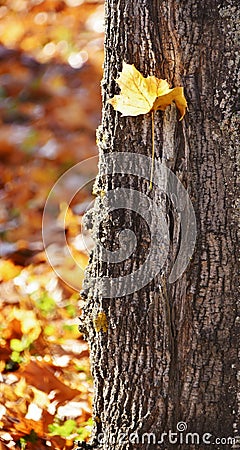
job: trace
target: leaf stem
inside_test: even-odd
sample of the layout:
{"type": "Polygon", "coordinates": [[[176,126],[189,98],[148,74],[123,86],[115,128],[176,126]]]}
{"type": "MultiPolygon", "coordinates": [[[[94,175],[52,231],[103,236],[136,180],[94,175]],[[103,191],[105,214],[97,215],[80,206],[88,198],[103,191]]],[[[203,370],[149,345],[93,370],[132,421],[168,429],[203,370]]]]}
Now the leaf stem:
{"type": "Polygon", "coordinates": [[[151,170],[150,177],[149,190],[152,190],[153,185],[153,181],[154,163],[154,157],[155,153],[154,142],[155,137],[154,134],[154,111],[155,110],[151,111],[151,122],[152,140],[152,155],[151,170]]]}

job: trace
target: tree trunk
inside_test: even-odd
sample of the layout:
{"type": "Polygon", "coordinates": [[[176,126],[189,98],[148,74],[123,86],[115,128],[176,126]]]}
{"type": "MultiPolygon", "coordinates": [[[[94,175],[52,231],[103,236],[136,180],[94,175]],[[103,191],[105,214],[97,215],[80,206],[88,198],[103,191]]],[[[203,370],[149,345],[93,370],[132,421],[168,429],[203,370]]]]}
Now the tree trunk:
{"type": "Polygon", "coordinates": [[[97,242],[87,271],[83,293],[86,302],[80,327],[89,341],[95,390],[94,407],[95,426],[92,443],[93,449],[154,449],[239,448],[240,378],[238,355],[240,315],[237,309],[239,300],[237,278],[237,166],[237,67],[239,10],[237,0],[131,0],[106,0],[106,29],[104,75],[102,84],[103,100],[102,124],[97,132],[100,156],[99,173],[95,188],[97,195],[94,210],[89,213],[85,221],[97,242]],[[120,91],[115,81],[124,62],[134,65],[144,76],[153,75],[167,80],[173,86],[184,86],[189,110],[183,121],[179,122],[174,104],[164,113],[155,113],[155,158],[154,187],[150,192],[145,176],[144,156],[151,158],[151,114],[134,117],[123,117],[106,101],[120,91]],[[175,281],[170,278],[177,256],[193,237],[184,225],[184,208],[179,210],[166,187],[173,171],[190,196],[196,216],[197,238],[194,253],[184,273],[175,281]],[[144,263],[155,239],[157,243],[151,255],[151,271],[148,262],[146,279],[141,275],[134,277],[135,293],[124,277],[137,271],[144,263]],[[135,235],[137,243],[135,249],[129,245],[130,234],[118,234],[125,229],[130,229],[135,235]],[[164,258],[166,232],[169,236],[167,260],[161,268],[157,263],[164,258]],[[138,155],[132,166],[127,157],[123,153],[138,155]],[[143,205],[145,216],[141,217],[139,206],[143,198],[148,200],[143,205]],[[162,167],[169,168],[169,172],[158,174],[162,167]],[[120,156],[123,166],[119,168],[116,154],[120,156]],[[159,189],[161,182],[161,175],[166,189],[159,189]],[[230,444],[229,437],[235,437],[235,445],[230,444]],[[116,291],[115,286],[121,276],[121,282],[116,291]],[[119,256],[110,258],[110,251],[119,256]],[[112,201],[108,195],[110,191],[114,197],[112,201]],[[149,280],[149,269],[153,276],[149,280]],[[150,437],[143,433],[154,433],[150,437]],[[215,438],[226,438],[220,442],[215,438]],[[114,210],[110,211],[113,200],[114,210]]]}

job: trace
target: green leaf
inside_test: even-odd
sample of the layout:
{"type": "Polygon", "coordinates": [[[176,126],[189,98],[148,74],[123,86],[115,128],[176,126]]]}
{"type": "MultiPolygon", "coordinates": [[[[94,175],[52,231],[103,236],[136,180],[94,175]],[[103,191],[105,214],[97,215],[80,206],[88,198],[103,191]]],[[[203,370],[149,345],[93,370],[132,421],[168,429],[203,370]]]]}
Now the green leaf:
{"type": "Polygon", "coordinates": [[[66,308],[65,306],[67,312],[70,317],[75,317],[77,314],[76,307],[72,304],[68,304],[67,306],[66,304],[66,308]]]}
{"type": "Polygon", "coordinates": [[[53,312],[54,311],[56,307],[56,303],[55,302],[47,293],[43,293],[37,300],[36,303],[37,307],[41,310],[42,313],[46,315],[53,312]]]}
{"type": "Polygon", "coordinates": [[[47,325],[44,329],[44,334],[47,336],[52,336],[54,335],[56,331],[56,327],[53,325],[47,325]]]}
{"type": "Polygon", "coordinates": [[[70,324],[64,324],[63,326],[63,330],[66,331],[73,332],[77,331],[76,332],[78,331],[78,326],[77,324],[73,324],[69,325],[70,324]]]}
{"type": "MultiPolygon", "coordinates": [[[[16,363],[20,364],[22,361],[22,357],[19,352],[15,351],[13,351],[11,355],[11,360],[15,363],[16,363]]],[[[7,367],[6,368],[7,370],[7,367]]]]}
{"type": "Polygon", "coordinates": [[[11,339],[10,342],[10,346],[11,350],[12,350],[19,353],[23,351],[25,349],[25,345],[24,344],[21,340],[17,339],[11,339]]]}
{"type": "Polygon", "coordinates": [[[80,427],[82,428],[78,428],[77,432],[78,434],[78,439],[83,441],[84,440],[91,435],[91,431],[84,427],[80,427]]]}
{"type": "Polygon", "coordinates": [[[52,436],[57,435],[62,437],[65,438],[69,437],[76,429],[76,421],[71,419],[70,419],[66,421],[65,421],[63,425],[58,425],[60,424],[54,423],[49,425],[49,430],[52,436]]]}
{"type": "Polygon", "coordinates": [[[77,430],[79,440],[84,440],[91,435],[92,428],[94,424],[92,417],[91,416],[88,420],[88,421],[82,423],[80,427],[77,430]]]}

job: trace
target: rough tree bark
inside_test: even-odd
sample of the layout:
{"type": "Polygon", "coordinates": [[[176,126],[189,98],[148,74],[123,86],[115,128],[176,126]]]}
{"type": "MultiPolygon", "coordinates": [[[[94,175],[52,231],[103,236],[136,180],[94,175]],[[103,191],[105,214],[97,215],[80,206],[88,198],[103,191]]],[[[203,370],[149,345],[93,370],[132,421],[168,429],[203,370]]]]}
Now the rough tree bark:
{"type": "MultiPolygon", "coordinates": [[[[88,226],[109,251],[119,247],[118,232],[127,227],[135,233],[138,244],[131,257],[117,264],[102,261],[99,246],[93,251],[82,295],[86,300],[80,327],[89,342],[95,389],[94,409],[95,429],[91,448],[109,450],[142,449],[205,448],[204,442],[200,441],[200,445],[183,442],[175,444],[166,437],[164,443],[131,442],[120,435],[155,433],[158,439],[163,432],[176,431],[178,422],[185,421],[188,432],[209,433],[214,437],[239,436],[240,397],[240,377],[238,355],[240,315],[237,311],[238,298],[237,269],[237,158],[237,70],[239,9],[237,0],[106,0],[106,29],[104,75],[102,84],[103,102],[102,124],[97,132],[100,155],[99,174],[95,188],[98,195],[94,211],[88,215],[88,226]],[[131,152],[151,156],[151,114],[135,117],[123,117],[107,103],[107,99],[119,92],[115,80],[122,69],[122,61],[135,65],[144,76],[151,75],[167,79],[172,86],[183,85],[189,108],[185,119],[179,123],[175,106],[171,106],[165,113],[156,112],[155,125],[156,160],[160,161],[175,173],[188,191],[196,214],[197,238],[194,254],[184,274],[174,283],[169,283],[168,276],[183,238],[177,212],[167,197],[161,199],[156,186],[149,194],[147,181],[133,175],[114,173],[104,177],[103,155],[119,152],[131,152]],[[136,270],[143,262],[149,246],[149,228],[132,209],[131,196],[127,199],[126,210],[119,209],[106,215],[107,205],[103,194],[117,187],[134,189],[145,194],[158,203],[167,220],[171,245],[167,261],[159,275],[141,290],[123,297],[105,298],[98,284],[88,283],[89,279],[106,276],[117,277],[136,270]]],[[[234,446],[213,443],[206,448],[240,448],[238,438],[234,446]]]]}

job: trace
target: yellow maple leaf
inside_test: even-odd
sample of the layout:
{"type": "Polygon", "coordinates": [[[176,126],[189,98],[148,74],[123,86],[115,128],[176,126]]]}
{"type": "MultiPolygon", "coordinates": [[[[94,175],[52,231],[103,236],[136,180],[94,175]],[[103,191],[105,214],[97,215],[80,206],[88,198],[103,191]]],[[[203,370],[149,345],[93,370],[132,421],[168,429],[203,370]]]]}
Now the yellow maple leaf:
{"type": "Polygon", "coordinates": [[[151,111],[162,110],[164,111],[174,100],[181,115],[180,121],[184,117],[187,107],[187,103],[184,94],[183,87],[177,87],[170,89],[170,86],[166,80],[159,79],[154,76],[149,76],[145,79],[142,75],[134,66],[123,62],[123,69],[119,77],[116,81],[121,89],[121,93],[108,100],[108,101],[114,108],[116,110],[121,112],[123,116],[136,116],[141,114],[145,114],[151,111]]]}
{"type": "Polygon", "coordinates": [[[11,260],[3,260],[1,261],[0,262],[0,281],[8,281],[18,276],[22,269],[20,266],[16,266],[11,260]]]}
{"type": "Polygon", "coordinates": [[[105,313],[101,311],[101,313],[100,311],[96,317],[95,316],[94,322],[94,326],[96,331],[99,332],[102,330],[103,332],[107,332],[108,326],[107,318],[105,313]]]}

